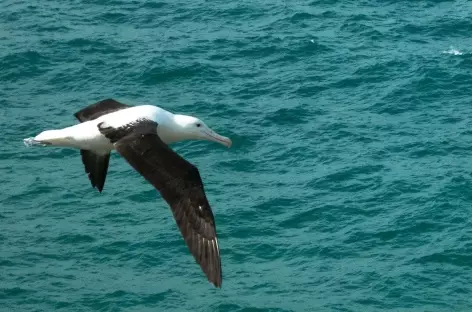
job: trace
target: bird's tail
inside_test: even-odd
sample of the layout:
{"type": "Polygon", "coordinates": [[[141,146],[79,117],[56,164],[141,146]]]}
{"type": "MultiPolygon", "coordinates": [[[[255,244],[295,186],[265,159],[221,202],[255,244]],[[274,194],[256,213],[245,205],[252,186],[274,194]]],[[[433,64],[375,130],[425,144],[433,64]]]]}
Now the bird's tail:
{"type": "Polygon", "coordinates": [[[40,146],[57,145],[55,146],[67,145],[68,141],[69,141],[67,136],[64,136],[64,132],[61,130],[48,130],[42,132],[35,137],[27,138],[23,140],[24,144],[28,147],[35,146],[40,146]]]}

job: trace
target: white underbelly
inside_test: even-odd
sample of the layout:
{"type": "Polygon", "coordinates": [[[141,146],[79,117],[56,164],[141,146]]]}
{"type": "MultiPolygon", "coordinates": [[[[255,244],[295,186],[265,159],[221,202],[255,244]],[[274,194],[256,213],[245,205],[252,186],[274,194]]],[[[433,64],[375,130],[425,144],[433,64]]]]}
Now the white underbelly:
{"type": "Polygon", "coordinates": [[[70,143],[70,147],[73,147],[81,149],[92,150],[97,152],[104,153],[108,152],[114,149],[113,145],[98,129],[97,123],[98,124],[97,120],[94,120],[85,122],[66,128],[62,129],[62,130],[70,143]]]}

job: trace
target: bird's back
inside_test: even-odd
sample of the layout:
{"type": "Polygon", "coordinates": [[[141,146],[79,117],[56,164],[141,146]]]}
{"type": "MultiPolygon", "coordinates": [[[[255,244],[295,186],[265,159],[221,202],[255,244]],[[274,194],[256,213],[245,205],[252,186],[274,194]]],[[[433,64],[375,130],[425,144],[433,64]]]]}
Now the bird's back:
{"type": "Polygon", "coordinates": [[[100,117],[95,120],[97,124],[101,122],[106,122],[110,127],[118,128],[134,122],[140,119],[145,118],[159,123],[169,118],[173,114],[159,107],[151,105],[141,105],[139,106],[135,106],[117,111],[111,113],[100,117]]]}

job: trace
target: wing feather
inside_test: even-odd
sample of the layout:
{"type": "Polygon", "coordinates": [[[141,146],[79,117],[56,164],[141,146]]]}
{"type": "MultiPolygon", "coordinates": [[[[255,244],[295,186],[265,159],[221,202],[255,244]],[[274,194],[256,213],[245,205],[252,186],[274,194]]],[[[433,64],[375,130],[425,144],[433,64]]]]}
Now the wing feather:
{"type": "MultiPolygon", "coordinates": [[[[215,221],[212,211],[205,194],[203,183],[197,168],[176,153],[161,140],[155,131],[146,130],[142,129],[136,129],[115,142],[115,149],[129,164],[157,189],[169,205],[182,235],[191,253],[211,283],[218,287],[222,286],[222,273],[220,255],[217,239],[215,221]]],[[[110,134],[111,129],[100,129],[104,135],[110,134]]]]}
{"type": "Polygon", "coordinates": [[[81,122],[95,119],[101,116],[118,110],[125,109],[131,107],[131,106],[124,104],[112,99],[105,99],[90,105],[73,114],[81,122]]]}

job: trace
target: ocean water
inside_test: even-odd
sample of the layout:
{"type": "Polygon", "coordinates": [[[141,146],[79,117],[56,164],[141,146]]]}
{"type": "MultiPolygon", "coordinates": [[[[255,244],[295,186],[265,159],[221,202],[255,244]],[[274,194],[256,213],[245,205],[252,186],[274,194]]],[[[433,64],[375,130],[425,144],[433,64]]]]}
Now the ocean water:
{"type": "Polygon", "coordinates": [[[472,311],[472,1],[307,0],[297,1],[123,1],[37,1],[1,0],[0,9],[0,311],[472,311]],[[213,289],[188,252],[169,209],[157,192],[118,155],[113,153],[103,194],[91,188],[77,150],[57,148],[26,148],[21,141],[46,129],[61,128],[76,123],[73,113],[94,102],[111,97],[131,105],[154,104],[174,112],[196,115],[218,132],[233,139],[230,150],[210,142],[181,142],[172,147],[199,168],[216,220],[222,258],[223,288],[213,289]]]}

